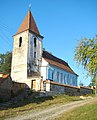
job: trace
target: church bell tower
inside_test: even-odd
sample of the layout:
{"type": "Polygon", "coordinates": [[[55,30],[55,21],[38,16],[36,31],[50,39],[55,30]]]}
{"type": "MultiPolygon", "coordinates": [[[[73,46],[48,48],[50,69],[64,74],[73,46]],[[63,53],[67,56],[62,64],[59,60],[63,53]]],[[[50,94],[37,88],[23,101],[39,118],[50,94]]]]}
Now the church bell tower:
{"type": "Polygon", "coordinates": [[[42,44],[43,36],[41,36],[37,26],[30,10],[28,10],[28,12],[19,28],[17,32],[14,36],[14,41],[12,57],[12,65],[11,74],[12,80],[17,82],[26,83],[31,89],[33,79],[37,78],[36,83],[37,81],[39,82],[38,78],[41,77],[41,71],[40,71],[42,60],[42,44]]]}

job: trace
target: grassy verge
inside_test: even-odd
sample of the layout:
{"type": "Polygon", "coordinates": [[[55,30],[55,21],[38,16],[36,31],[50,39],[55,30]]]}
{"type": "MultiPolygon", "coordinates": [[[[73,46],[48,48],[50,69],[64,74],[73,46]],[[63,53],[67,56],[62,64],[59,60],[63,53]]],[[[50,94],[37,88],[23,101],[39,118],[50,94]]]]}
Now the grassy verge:
{"type": "Polygon", "coordinates": [[[88,105],[82,106],[71,111],[67,112],[62,115],[61,116],[61,117],[54,119],[57,120],[97,120],[97,102],[95,102],[93,103],[88,105]]]}
{"type": "Polygon", "coordinates": [[[14,102],[11,104],[7,106],[1,106],[0,109],[0,120],[2,119],[2,120],[8,117],[15,116],[19,115],[17,114],[23,114],[21,113],[27,112],[31,110],[41,110],[46,108],[49,107],[54,106],[52,105],[64,104],[68,102],[80,100],[80,97],[78,96],[70,97],[72,96],[62,95],[57,95],[59,96],[49,97],[51,96],[39,98],[34,98],[31,96],[28,97],[28,98],[20,100],[16,102],[14,102]]]}

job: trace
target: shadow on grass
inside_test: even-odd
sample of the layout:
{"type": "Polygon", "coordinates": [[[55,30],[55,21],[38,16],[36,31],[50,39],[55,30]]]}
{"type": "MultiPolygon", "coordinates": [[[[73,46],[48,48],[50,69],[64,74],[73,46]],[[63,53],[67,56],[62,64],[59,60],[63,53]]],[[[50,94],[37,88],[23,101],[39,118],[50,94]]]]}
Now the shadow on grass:
{"type": "Polygon", "coordinates": [[[18,98],[14,100],[15,99],[13,99],[9,101],[4,103],[0,103],[0,110],[6,110],[10,108],[15,108],[24,106],[28,104],[33,103],[39,104],[48,100],[52,100],[54,98],[51,96],[39,97],[35,98],[37,97],[33,96],[33,92],[32,94],[26,97],[20,98],[16,97],[18,98]]]}

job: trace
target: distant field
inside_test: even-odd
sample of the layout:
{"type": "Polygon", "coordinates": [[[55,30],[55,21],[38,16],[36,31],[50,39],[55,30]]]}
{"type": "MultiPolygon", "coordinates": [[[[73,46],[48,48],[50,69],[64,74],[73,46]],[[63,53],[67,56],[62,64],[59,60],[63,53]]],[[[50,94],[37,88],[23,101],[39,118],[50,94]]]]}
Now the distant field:
{"type": "Polygon", "coordinates": [[[0,120],[2,120],[9,117],[16,116],[20,114],[21,114],[34,110],[42,110],[46,108],[48,108],[54,105],[63,104],[73,101],[77,101],[81,99],[80,98],[79,96],[70,97],[72,96],[62,95],[57,95],[59,96],[50,97],[34,98],[31,96],[30,96],[26,99],[17,100],[17,103],[16,101],[11,104],[12,105],[4,106],[0,106],[0,120]]]}
{"type": "Polygon", "coordinates": [[[73,110],[69,112],[65,113],[58,118],[54,119],[57,120],[97,120],[97,102],[94,102],[94,103],[82,106],[73,110]]]}

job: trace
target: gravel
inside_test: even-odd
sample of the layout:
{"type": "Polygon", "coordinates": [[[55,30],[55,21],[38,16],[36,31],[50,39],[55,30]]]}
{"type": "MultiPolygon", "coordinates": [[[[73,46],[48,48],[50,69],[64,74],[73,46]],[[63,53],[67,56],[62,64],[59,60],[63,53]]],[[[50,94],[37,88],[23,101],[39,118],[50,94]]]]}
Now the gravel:
{"type": "Polygon", "coordinates": [[[57,105],[53,107],[49,108],[44,109],[46,110],[36,111],[35,110],[33,111],[28,112],[25,114],[19,115],[15,117],[6,119],[7,120],[53,120],[54,119],[65,112],[67,112],[77,107],[83,106],[83,105],[97,101],[97,97],[92,97],[94,98],[90,98],[83,100],[71,102],[64,105],[57,105]]]}

